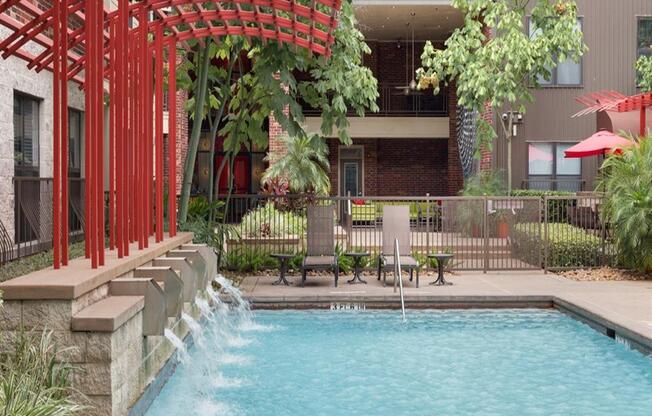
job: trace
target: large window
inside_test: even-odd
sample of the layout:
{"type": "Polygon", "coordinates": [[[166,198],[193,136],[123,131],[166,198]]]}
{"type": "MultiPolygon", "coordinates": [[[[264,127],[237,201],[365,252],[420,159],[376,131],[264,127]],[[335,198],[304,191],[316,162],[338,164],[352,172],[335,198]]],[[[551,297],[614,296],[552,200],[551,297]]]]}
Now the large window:
{"type": "Polygon", "coordinates": [[[568,159],[564,157],[564,152],[575,143],[536,142],[528,144],[528,188],[533,189],[550,190],[581,191],[582,186],[581,173],[581,160],[576,158],[568,159]]]}
{"type": "MultiPolygon", "coordinates": [[[[639,17],[637,23],[637,46],[637,59],[641,56],[652,56],[652,17],[639,17]]],[[[637,76],[638,79],[638,73],[637,76]]]]}
{"type": "Polygon", "coordinates": [[[69,170],[73,173],[78,173],[81,169],[81,144],[83,140],[84,132],[84,116],[82,111],[69,108],[69,127],[68,125],[69,141],[68,162],[69,170]]]}
{"type": "MultiPolygon", "coordinates": [[[[557,65],[549,71],[552,73],[550,79],[546,79],[542,76],[537,76],[538,83],[542,86],[580,86],[583,82],[583,77],[582,58],[580,58],[579,62],[575,62],[572,58],[568,58],[563,61],[559,61],[555,58],[557,65]]],[[[540,31],[528,20],[528,24],[530,37],[535,38],[539,35],[540,31]]],[[[576,29],[577,31],[581,32],[583,23],[581,18],[578,18],[576,29]]]]}
{"type": "Polygon", "coordinates": [[[14,150],[15,172],[17,176],[37,176],[39,164],[39,101],[31,96],[18,93],[14,93],[14,150]]]}

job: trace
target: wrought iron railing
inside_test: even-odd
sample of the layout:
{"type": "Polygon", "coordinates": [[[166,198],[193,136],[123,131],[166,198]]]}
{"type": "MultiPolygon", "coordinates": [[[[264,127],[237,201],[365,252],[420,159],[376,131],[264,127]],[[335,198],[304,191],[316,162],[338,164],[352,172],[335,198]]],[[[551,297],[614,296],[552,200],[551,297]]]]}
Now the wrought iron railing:
{"type": "Polygon", "coordinates": [[[580,178],[559,178],[555,179],[549,178],[542,178],[530,177],[530,178],[522,181],[521,189],[536,190],[562,191],[571,192],[580,192],[585,191],[586,185],[586,181],[580,178]]]}
{"type": "Polygon", "coordinates": [[[603,197],[595,195],[541,198],[537,197],[349,197],[308,198],[299,196],[236,195],[231,197],[225,219],[237,232],[237,237],[229,240],[226,245],[227,257],[242,261],[264,261],[259,258],[273,252],[302,254],[306,245],[305,205],[310,204],[332,204],[336,211],[335,244],[340,251],[365,251],[370,252],[373,264],[382,247],[383,205],[409,205],[411,254],[427,265],[427,254],[435,252],[445,252],[455,254],[450,268],[457,270],[502,270],[557,269],[600,266],[613,263],[614,257],[607,225],[601,220],[600,211],[603,197]]]}
{"type": "MultiPolygon", "coordinates": [[[[365,117],[381,116],[386,117],[444,117],[448,115],[448,95],[446,87],[442,87],[438,95],[434,95],[431,89],[423,91],[415,91],[403,88],[403,85],[399,83],[389,83],[379,86],[379,96],[377,102],[379,109],[378,113],[373,113],[369,112],[365,113],[365,117]]],[[[310,107],[306,102],[302,103],[303,111],[306,116],[320,116],[321,110],[310,107]]],[[[349,116],[355,116],[354,112],[350,112],[349,116]]]]}
{"type": "MultiPolygon", "coordinates": [[[[52,178],[26,177],[14,177],[14,229],[13,236],[7,233],[12,244],[3,244],[3,256],[9,259],[17,258],[26,256],[50,249],[52,245],[52,209],[53,187],[52,178]]],[[[84,192],[84,181],[80,178],[70,178],[69,185],[69,222],[70,242],[83,240],[84,220],[83,210],[84,192]]]]}

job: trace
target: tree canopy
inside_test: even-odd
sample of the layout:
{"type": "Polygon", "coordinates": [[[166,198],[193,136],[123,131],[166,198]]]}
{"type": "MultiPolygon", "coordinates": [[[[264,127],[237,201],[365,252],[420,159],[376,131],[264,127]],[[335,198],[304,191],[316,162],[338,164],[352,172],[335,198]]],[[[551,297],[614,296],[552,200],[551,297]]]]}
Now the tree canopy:
{"type": "Polygon", "coordinates": [[[638,75],[638,85],[642,92],[652,92],[652,56],[641,55],[638,59],[636,63],[636,68],[638,75]]]}
{"type": "Polygon", "coordinates": [[[357,25],[351,0],[345,0],[342,4],[330,57],[315,55],[304,49],[291,45],[227,35],[218,44],[209,40],[203,45],[196,45],[193,56],[181,70],[182,86],[195,92],[187,105],[194,122],[191,135],[179,211],[179,221],[184,221],[202,121],[207,118],[211,127],[211,138],[218,134],[224,138],[223,150],[228,154],[223,163],[232,163],[233,157],[244,148],[254,145],[263,148],[267,146],[268,137],[266,119],[271,113],[291,138],[306,138],[310,132],[305,130],[302,101],[322,112],[321,136],[330,136],[335,132],[342,143],[349,144],[347,113],[352,112],[362,116],[366,111],[378,111],[376,100],[378,96],[377,82],[370,69],[363,66],[362,58],[371,51],[357,25]],[[222,64],[211,65],[216,61],[222,64]]]}
{"type": "MultiPolygon", "coordinates": [[[[420,89],[432,86],[438,93],[440,81],[456,81],[458,105],[482,113],[487,105],[498,111],[504,110],[525,112],[527,103],[533,101],[532,88],[539,86],[539,78],[550,80],[556,64],[570,58],[577,62],[586,50],[577,18],[577,7],[574,1],[548,0],[453,0],[452,5],[464,14],[464,25],[456,29],[445,43],[445,49],[438,49],[430,42],[426,43],[421,57],[423,66],[417,71],[420,89]]],[[[491,124],[479,117],[478,122],[478,137],[480,147],[489,148],[497,135],[491,124]]],[[[511,141],[511,127],[502,122],[506,138],[511,141]]]]}

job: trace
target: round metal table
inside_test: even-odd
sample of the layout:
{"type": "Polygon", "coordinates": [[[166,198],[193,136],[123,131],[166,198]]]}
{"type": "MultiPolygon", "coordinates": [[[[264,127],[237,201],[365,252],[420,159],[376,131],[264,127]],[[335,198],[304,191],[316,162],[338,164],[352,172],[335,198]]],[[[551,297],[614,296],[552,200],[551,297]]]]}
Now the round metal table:
{"type": "Polygon", "coordinates": [[[438,277],[436,281],[429,284],[432,285],[441,286],[448,285],[453,285],[453,282],[447,282],[444,278],[444,269],[449,260],[455,256],[453,254],[443,253],[431,253],[427,255],[429,259],[433,258],[437,260],[438,277]]]}
{"type": "Polygon", "coordinates": [[[371,256],[368,252],[348,252],[343,255],[353,258],[354,262],[354,275],[353,279],[346,281],[350,284],[358,283],[367,284],[367,282],[360,277],[362,269],[361,264],[362,258],[371,256]]]}
{"type": "Polygon", "coordinates": [[[289,287],[290,283],[286,280],[285,275],[287,271],[288,267],[289,260],[296,256],[293,254],[273,253],[269,256],[278,259],[280,267],[280,275],[278,280],[273,283],[273,285],[278,285],[282,283],[289,287]]]}

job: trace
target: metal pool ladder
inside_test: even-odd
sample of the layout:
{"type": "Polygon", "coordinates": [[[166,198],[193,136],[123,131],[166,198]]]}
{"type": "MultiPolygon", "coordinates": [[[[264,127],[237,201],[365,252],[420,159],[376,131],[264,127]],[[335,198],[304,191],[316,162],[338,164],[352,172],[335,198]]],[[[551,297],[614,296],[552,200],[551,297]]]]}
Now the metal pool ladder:
{"type": "Polygon", "coordinates": [[[395,239],[394,256],[394,292],[396,292],[396,285],[397,279],[399,284],[400,295],[402,315],[403,321],[406,320],[404,299],[404,295],[403,290],[401,266],[400,260],[399,243],[398,238],[395,239]]]}

